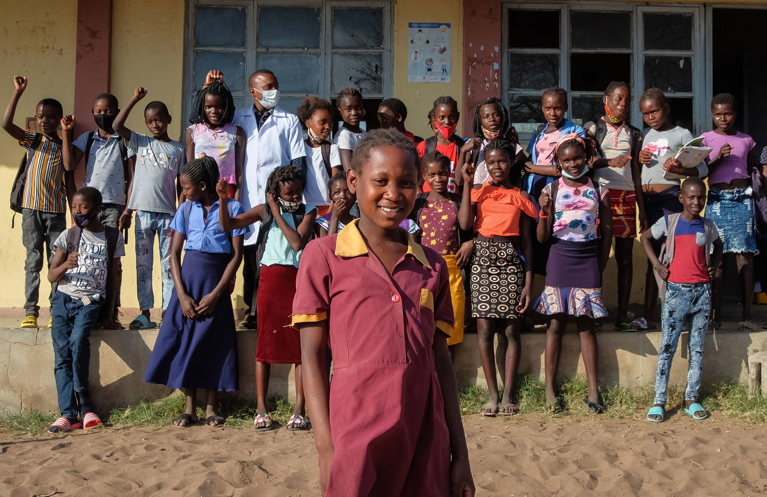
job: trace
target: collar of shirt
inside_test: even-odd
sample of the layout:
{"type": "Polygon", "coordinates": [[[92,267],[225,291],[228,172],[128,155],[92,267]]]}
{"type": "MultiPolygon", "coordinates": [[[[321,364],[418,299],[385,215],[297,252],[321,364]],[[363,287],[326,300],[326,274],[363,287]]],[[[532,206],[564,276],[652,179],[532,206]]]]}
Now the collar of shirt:
{"type": "Polygon", "coordinates": [[[258,110],[254,104],[253,106],[253,112],[256,120],[257,126],[260,130],[261,127],[269,117],[273,111],[270,109],[265,109],[263,113],[258,110]]]}
{"type": "MultiPolygon", "coordinates": [[[[335,255],[342,257],[355,257],[365,255],[369,253],[367,246],[358,228],[359,219],[355,219],[347,225],[344,228],[337,236],[336,242],[335,255]]],[[[421,246],[415,243],[408,236],[408,245],[407,254],[411,255],[426,268],[432,269],[421,246]]]]}

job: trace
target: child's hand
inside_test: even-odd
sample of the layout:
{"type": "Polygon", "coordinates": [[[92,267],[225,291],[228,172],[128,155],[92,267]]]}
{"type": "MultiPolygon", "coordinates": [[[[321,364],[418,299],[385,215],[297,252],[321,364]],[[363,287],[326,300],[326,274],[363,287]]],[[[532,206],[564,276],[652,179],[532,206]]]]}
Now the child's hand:
{"type": "Polygon", "coordinates": [[[680,161],[671,157],[665,161],[663,168],[666,171],[680,175],[682,175],[685,173],[685,169],[682,165],[680,161]]]}
{"type": "Polygon", "coordinates": [[[474,247],[474,243],[473,239],[468,241],[464,242],[456,253],[456,264],[458,268],[462,268],[467,265],[473,253],[474,247]]]}
{"type": "Polygon", "coordinates": [[[145,88],[141,87],[137,87],[134,91],[133,100],[134,98],[137,102],[138,101],[142,99],[147,95],[147,91],[145,88]]]}
{"type": "Polygon", "coordinates": [[[729,144],[725,143],[720,149],[717,159],[724,159],[730,156],[732,148],[729,144]]]}
{"type": "Polygon", "coordinates": [[[62,265],[67,269],[73,269],[78,267],[78,252],[73,252],[69,254],[65,260],[62,265]]]}
{"type": "Polygon", "coordinates": [[[273,193],[269,192],[266,195],[267,199],[267,203],[270,208],[272,212],[274,217],[281,216],[279,204],[277,201],[277,197],[273,193]]]}
{"type": "Polygon", "coordinates": [[[482,139],[478,137],[474,137],[471,139],[466,141],[462,148],[461,152],[468,152],[468,151],[476,149],[480,147],[482,143],[482,139]]]}
{"type": "Polygon", "coordinates": [[[468,462],[456,461],[452,461],[450,470],[451,475],[451,486],[450,497],[473,497],[475,494],[475,487],[468,462]]]}
{"type": "Polygon", "coordinates": [[[208,71],[204,85],[207,86],[213,82],[218,80],[223,82],[224,78],[223,77],[223,73],[219,70],[214,69],[209,71],[208,71]]]}
{"type": "Polygon", "coordinates": [[[652,153],[649,149],[645,148],[640,152],[639,157],[639,162],[642,164],[649,164],[652,160],[652,153]]]}
{"type": "Polygon", "coordinates": [[[670,273],[668,268],[664,265],[658,265],[653,267],[655,270],[664,281],[667,281],[670,273]]]}
{"type": "Polygon", "coordinates": [[[506,139],[513,143],[518,144],[519,142],[517,131],[514,126],[510,126],[509,130],[508,130],[506,135],[506,139]]]}
{"type": "Polygon", "coordinates": [[[181,305],[183,314],[185,318],[192,319],[196,319],[198,316],[196,309],[197,305],[195,301],[189,295],[185,294],[183,295],[179,295],[178,298],[181,305]]]}
{"type": "Polygon", "coordinates": [[[216,192],[218,195],[220,200],[224,200],[228,198],[229,186],[227,182],[224,178],[220,178],[216,185],[216,192]]]}
{"type": "Polygon", "coordinates": [[[336,220],[340,219],[343,214],[345,210],[346,205],[346,201],[342,198],[334,201],[331,205],[331,217],[336,219],[336,220]]]}
{"type": "Polygon", "coordinates": [[[550,213],[551,203],[551,199],[549,195],[544,191],[542,191],[539,197],[540,212],[540,216],[548,216],[550,213]]]}
{"type": "Polygon", "coordinates": [[[631,159],[631,155],[622,155],[613,158],[608,161],[609,167],[616,168],[623,168],[631,159]]]}
{"type": "Polygon", "coordinates": [[[334,447],[330,447],[325,449],[318,449],[319,456],[320,478],[321,494],[324,495],[328,484],[331,465],[334,453],[334,447]]]}
{"type": "Polygon", "coordinates": [[[121,215],[119,219],[118,225],[118,229],[121,231],[130,228],[132,221],[132,212],[125,210],[121,215]]]}
{"type": "Polygon", "coordinates": [[[200,301],[195,307],[195,310],[199,316],[205,316],[212,315],[216,307],[219,296],[211,292],[203,297],[200,301]]]}
{"type": "Polygon", "coordinates": [[[28,81],[25,76],[18,75],[14,75],[13,79],[14,87],[15,91],[20,94],[24,92],[27,86],[28,81]]]}
{"type": "Polygon", "coordinates": [[[522,291],[520,295],[520,299],[517,307],[517,311],[521,314],[527,311],[530,301],[530,289],[525,286],[522,291]]]}
{"type": "Polygon", "coordinates": [[[461,173],[464,180],[467,185],[473,185],[474,181],[475,167],[475,164],[466,162],[462,167],[461,173]]]}
{"type": "Polygon", "coordinates": [[[72,130],[74,126],[75,122],[75,117],[72,115],[66,115],[60,119],[60,124],[63,132],[68,132],[72,130]]]}
{"type": "Polygon", "coordinates": [[[712,266],[708,266],[707,269],[707,271],[710,281],[712,281],[715,279],[716,273],[716,268],[712,266]]]}

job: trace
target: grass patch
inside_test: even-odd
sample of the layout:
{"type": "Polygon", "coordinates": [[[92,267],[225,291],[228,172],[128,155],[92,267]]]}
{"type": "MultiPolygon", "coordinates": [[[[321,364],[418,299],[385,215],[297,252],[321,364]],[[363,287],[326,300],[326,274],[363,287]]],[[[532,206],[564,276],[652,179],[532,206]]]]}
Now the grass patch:
{"type": "Polygon", "coordinates": [[[57,415],[50,415],[41,413],[38,411],[34,410],[30,412],[19,414],[12,414],[8,413],[0,415],[0,431],[5,432],[9,432],[14,434],[29,433],[31,434],[45,432],[50,425],[57,419],[57,415]]]}

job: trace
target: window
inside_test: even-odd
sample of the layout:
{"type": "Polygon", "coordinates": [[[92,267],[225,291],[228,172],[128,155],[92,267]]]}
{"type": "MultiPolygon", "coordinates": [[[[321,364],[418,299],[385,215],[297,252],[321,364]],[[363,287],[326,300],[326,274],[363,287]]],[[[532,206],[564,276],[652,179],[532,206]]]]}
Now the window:
{"type": "Polygon", "coordinates": [[[512,119],[523,140],[529,137],[544,120],[540,110],[541,93],[546,87],[559,86],[568,90],[569,117],[578,122],[591,121],[603,115],[602,93],[611,80],[625,80],[632,88],[631,123],[642,128],[638,99],[644,89],[656,86],[664,91],[672,104],[672,120],[692,130],[702,131],[708,119],[705,101],[702,28],[699,24],[700,7],[670,7],[635,5],[624,3],[577,4],[510,3],[505,5],[504,42],[504,97],[509,105],[512,119]]]}
{"type": "Polygon", "coordinates": [[[185,84],[185,117],[190,114],[196,92],[203,86],[207,70],[217,68],[224,72],[227,84],[232,91],[237,107],[246,107],[251,101],[247,80],[249,74],[258,68],[268,68],[276,74],[280,84],[281,97],[279,105],[293,114],[301,100],[307,95],[317,95],[331,100],[346,87],[357,87],[364,95],[368,123],[373,126],[379,101],[390,92],[392,71],[390,26],[391,6],[390,1],[345,1],[235,0],[220,4],[213,0],[198,0],[189,3],[190,30],[187,36],[187,59],[185,84]]]}

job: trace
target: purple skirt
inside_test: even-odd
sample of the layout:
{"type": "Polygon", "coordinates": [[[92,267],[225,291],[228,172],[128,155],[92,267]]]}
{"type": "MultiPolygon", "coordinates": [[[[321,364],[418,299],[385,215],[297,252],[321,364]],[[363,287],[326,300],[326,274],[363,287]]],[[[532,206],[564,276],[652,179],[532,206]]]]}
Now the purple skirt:
{"type": "MultiPolygon", "coordinates": [[[[163,384],[173,388],[202,388],[215,391],[238,391],[238,364],[237,341],[231,300],[228,294],[220,296],[212,315],[199,319],[189,319],[184,316],[175,287],[149,361],[144,382],[163,384]]],[[[230,259],[231,254],[218,254],[186,250],[182,266],[182,280],[188,294],[196,301],[213,290],[219,282],[230,259]]]]}
{"type": "Polygon", "coordinates": [[[555,287],[594,288],[600,288],[602,284],[599,263],[599,240],[595,240],[583,242],[566,241],[552,237],[552,241],[546,269],[546,286],[555,287]]]}

